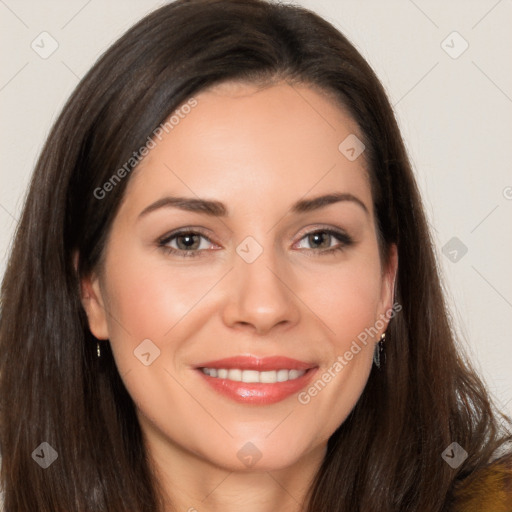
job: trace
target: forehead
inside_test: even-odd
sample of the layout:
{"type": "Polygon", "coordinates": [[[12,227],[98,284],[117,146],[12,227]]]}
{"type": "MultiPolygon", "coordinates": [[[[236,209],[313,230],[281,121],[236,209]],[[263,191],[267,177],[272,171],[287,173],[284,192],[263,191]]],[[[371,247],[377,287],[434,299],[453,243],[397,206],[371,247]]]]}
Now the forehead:
{"type": "Polygon", "coordinates": [[[262,205],[269,201],[291,202],[302,196],[337,191],[355,193],[371,205],[369,184],[364,153],[354,160],[349,159],[340,148],[340,144],[352,137],[363,138],[357,125],[350,115],[327,95],[306,85],[291,85],[286,82],[265,86],[236,82],[226,82],[207,89],[194,96],[197,105],[172,117],[175,121],[171,128],[164,132],[133,174],[126,194],[149,200],[162,191],[217,198],[222,201],[231,202],[235,199],[245,201],[256,201],[262,205]]]}

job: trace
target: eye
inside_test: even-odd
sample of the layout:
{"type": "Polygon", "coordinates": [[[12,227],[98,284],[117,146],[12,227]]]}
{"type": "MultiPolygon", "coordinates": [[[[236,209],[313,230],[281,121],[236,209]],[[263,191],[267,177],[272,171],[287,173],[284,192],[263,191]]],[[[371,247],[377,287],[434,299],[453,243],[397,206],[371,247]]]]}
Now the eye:
{"type": "Polygon", "coordinates": [[[306,234],[301,240],[306,240],[312,247],[308,249],[319,253],[319,255],[331,254],[331,253],[342,250],[354,243],[352,238],[350,236],[343,232],[331,229],[320,229],[318,230],[312,231],[306,234]],[[337,245],[333,246],[329,243],[336,239],[340,242],[337,245]],[[316,249],[325,249],[320,251],[314,251],[316,249]]]}
{"type": "Polygon", "coordinates": [[[167,253],[187,257],[193,257],[201,255],[202,250],[207,249],[213,244],[207,236],[198,231],[187,230],[177,231],[159,240],[158,245],[167,253]],[[209,244],[202,244],[200,239],[209,241],[209,244]],[[172,243],[176,243],[176,247],[171,246],[172,243]]]}

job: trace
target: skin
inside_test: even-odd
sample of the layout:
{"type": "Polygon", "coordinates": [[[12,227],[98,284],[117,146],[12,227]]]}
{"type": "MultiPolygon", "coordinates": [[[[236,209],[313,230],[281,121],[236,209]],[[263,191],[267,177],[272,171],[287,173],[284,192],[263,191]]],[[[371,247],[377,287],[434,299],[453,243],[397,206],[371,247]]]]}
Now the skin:
{"type": "MultiPolygon", "coordinates": [[[[131,177],[124,200],[111,228],[102,269],[82,281],[83,300],[92,333],[98,338],[110,340],[117,367],[135,404],[144,437],[160,483],[178,510],[267,512],[300,510],[308,487],[323,459],[328,439],[357,403],[370,374],[374,347],[385,325],[308,404],[300,404],[296,394],[270,406],[239,404],[209,388],[194,368],[201,362],[238,355],[270,356],[281,355],[317,364],[319,377],[346,351],[361,332],[392,307],[397,260],[394,246],[386,268],[380,262],[373,207],[364,155],[350,162],[337,148],[349,134],[361,135],[357,124],[329,97],[309,87],[278,83],[266,87],[228,82],[195,95],[198,105],[153,148],[131,177]],[[225,219],[165,206],[139,217],[147,206],[170,194],[223,201],[230,213],[225,219]],[[158,243],[164,236],[181,227],[203,229],[207,238],[195,237],[196,258],[167,253],[158,243]],[[310,212],[291,214],[290,207],[297,200],[334,192],[350,193],[364,203],[366,210],[354,201],[341,201],[310,212]],[[134,349],[147,338],[160,349],[160,355],[147,367],[134,356],[134,349]],[[254,262],[248,263],[235,250],[250,235],[264,250],[254,262]],[[262,455],[256,464],[248,468],[236,455],[250,441],[262,455]],[[334,236],[307,237],[323,228],[342,230],[353,239],[353,245],[345,245],[334,236]],[[321,252],[341,244],[342,250],[327,255],[321,252]]],[[[190,240],[173,238],[167,245],[184,253],[190,240]]]]}

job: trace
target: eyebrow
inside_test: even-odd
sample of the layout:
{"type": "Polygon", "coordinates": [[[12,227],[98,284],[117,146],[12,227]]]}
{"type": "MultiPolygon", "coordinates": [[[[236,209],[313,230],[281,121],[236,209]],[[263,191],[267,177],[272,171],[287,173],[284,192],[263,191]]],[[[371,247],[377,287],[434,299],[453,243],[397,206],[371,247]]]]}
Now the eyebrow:
{"type": "MultiPolygon", "coordinates": [[[[227,207],[221,201],[185,197],[167,196],[156,201],[145,208],[138,216],[139,219],[156,210],[163,208],[176,208],[187,211],[205,214],[210,216],[219,217],[226,217],[229,215],[227,207]]],[[[291,210],[292,214],[299,214],[313,211],[335,203],[348,201],[358,205],[368,214],[369,212],[364,202],[355,196],[349,193],[332,193],[308,199],[301,199],[292,205],[291,210]]]]}

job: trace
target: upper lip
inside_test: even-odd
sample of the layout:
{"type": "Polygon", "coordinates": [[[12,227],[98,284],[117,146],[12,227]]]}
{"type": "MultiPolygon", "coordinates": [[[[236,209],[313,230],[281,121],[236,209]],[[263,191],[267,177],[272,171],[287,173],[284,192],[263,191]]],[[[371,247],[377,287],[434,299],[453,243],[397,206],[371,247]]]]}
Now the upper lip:
{"type": "Polygon", "coordinates": [[[262,371],[267,371],[285,369],[308,370],[317,366],[314,364],[282,356],[276,356],[259,358],[252,356],[236,356],[212,361],[208,361],[197,365],[197,368],[237,369],[244,369],[262,371]]]}

